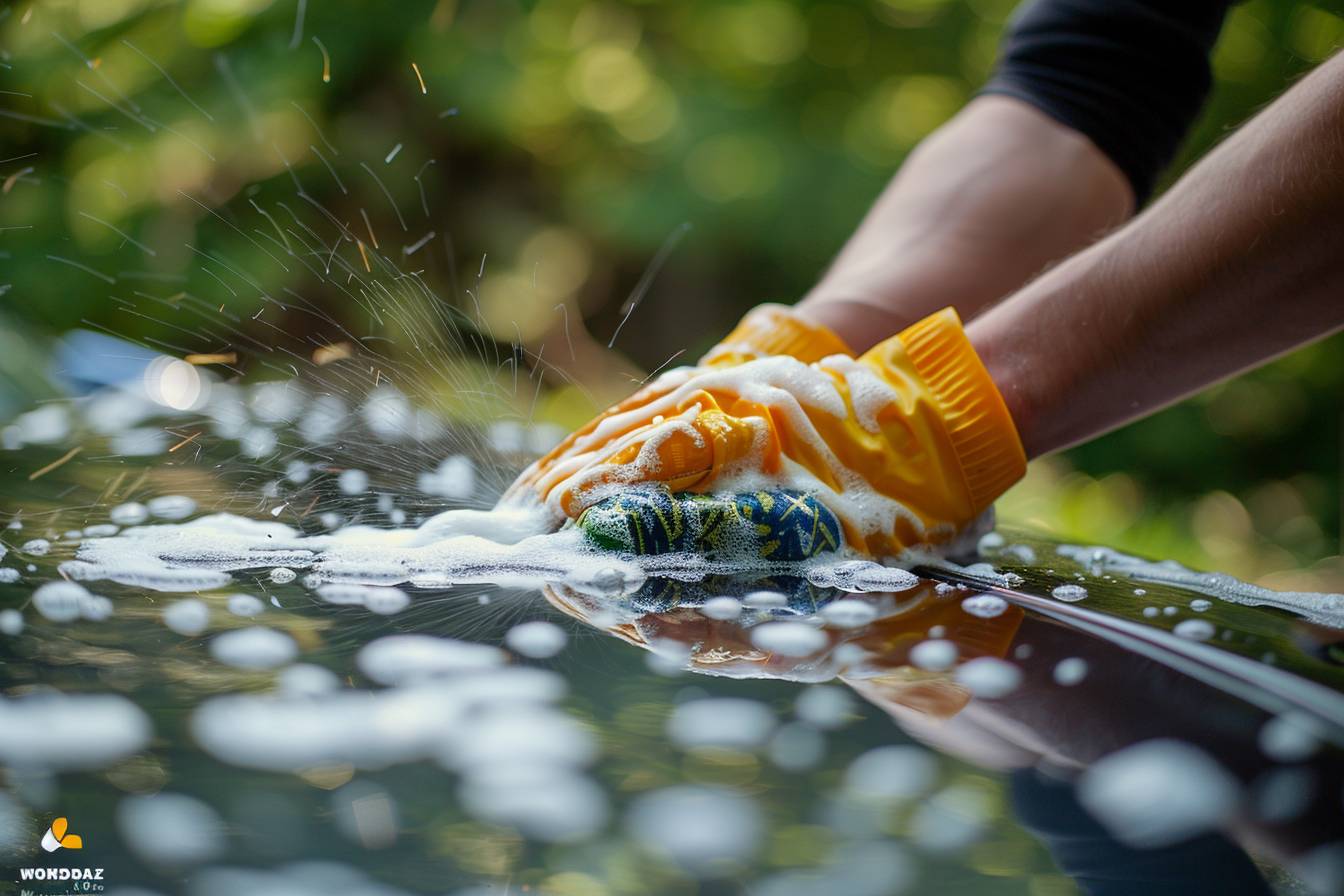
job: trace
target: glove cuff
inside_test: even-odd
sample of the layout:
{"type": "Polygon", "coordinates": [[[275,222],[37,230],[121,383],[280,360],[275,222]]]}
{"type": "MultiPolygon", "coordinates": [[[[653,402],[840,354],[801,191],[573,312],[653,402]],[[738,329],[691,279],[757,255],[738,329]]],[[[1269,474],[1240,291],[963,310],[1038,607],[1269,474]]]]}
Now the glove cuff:
{"type": "Polygon", "coordinates": [[[786,355],[807,364],[835,354],[853,356],[852,352],[840,337],[826,327],[806,320],[790,307],[779,304],[761,304],[746,314],[733,330],[701,359],[701,365],[720,365],[741,363],[761,357],[786,355]]]}
{"type": "Polygon", "coordinates": [[[1026,456],[1014,423],[1001,395],[967,337],[956,312],[950,307],[935,313],[904,330],[896,337],[903,346],[912,366],[924,381],[940,406],[945,426],[965,479],[970,498],[978,514],[1025,474],[1026,456]]]}

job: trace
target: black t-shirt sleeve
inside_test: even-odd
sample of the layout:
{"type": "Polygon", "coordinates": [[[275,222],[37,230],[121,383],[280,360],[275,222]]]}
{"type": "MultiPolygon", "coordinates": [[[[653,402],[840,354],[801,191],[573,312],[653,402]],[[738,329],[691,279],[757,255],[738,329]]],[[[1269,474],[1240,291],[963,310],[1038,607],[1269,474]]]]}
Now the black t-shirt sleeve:
{"type": "Polygon", "coordinates": [[[1158,174],[1170,161],[1206,97],[1211,83],[1209,56],[1230,3],[1223,0],[1031,0],[1016,12],[1003,44],[996,72],[982,92],[1011,95],[1027,102],[1091,139],[1126,174],[1140,202],[1146,199],[1158,174]]]}

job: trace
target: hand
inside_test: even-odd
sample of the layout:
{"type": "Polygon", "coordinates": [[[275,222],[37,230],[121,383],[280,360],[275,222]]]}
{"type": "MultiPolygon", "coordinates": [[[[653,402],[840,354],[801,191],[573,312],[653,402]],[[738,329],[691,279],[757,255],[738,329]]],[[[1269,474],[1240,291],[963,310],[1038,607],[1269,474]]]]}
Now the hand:
{"type": "Polygon", "coordinates": [[[848,547],[871,556],[889,556],[916,545],[945,543],[979,515],[1025,471],[1025,455],[1003,403],[950,308],[936,313],[855,359],[837,336],[779,306],[761,306],[697,366],[673,370],[587,424],[524,472],[502,500],[506,504],[540,502],[558,524],[577,517],[589,506],[637,486],[658,486],[672,492],[739,493],[770,486],[812,495],[840,519],[848,547]]]}

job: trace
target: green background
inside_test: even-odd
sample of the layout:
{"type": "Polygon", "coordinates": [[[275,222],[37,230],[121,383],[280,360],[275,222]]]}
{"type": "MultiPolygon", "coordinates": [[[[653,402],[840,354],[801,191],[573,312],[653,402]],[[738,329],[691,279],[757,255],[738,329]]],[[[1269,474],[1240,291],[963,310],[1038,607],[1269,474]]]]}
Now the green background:
{"type": "MultiPolygon", "coordinates": [[[[102,329],[172,352],[238,350],[237,370],[267,376],[266,347],[306,349],[350,332],[385,336],[379,350],[413,373],[419,395],[453,413],[490,415],[493,402],[572,425],[673,357],[695,357],[756,301],[789,300],[807,290],[912,145],[956,111],[988,76],[1011,1],[601,3],[596,0],[371,2],[54,0],[5,6],[0,17],[0,419],[46,396],[53,339],[74,327],[102,329]],[[435,325],[368,309],[300,265],[278,263],[284,202],[320,230],[321,215],[302,192],[360,235],[360,244],[323,244],[352,265],[366,252],[386,271],[412,271],[472,323],[467,339],[425,332],[435,325]],[[541,356],[536,385],[518,385],[517,362],[541,356]],[[490,401],[463,402],[463,383],[478,383],[490,401]],[[643,297],[607,350],[631,295],[643,297]],[[299,313],[285,296],[300,295],[322,314],[299,313]]],[[[1001,513],[1072,539],[1101,542],[1247,577],[1275,587],[1344,590],[1339,529],[1344,341],[1335,337],[1108,437],[1043,462],[1001,502],[1001,513]]],[[[1175,168],[1175,175],[1344,40],[1344,17],[1322,5],[1254,0],[1234,10],[1213,57],[1217,85],[1175,168]]]]}

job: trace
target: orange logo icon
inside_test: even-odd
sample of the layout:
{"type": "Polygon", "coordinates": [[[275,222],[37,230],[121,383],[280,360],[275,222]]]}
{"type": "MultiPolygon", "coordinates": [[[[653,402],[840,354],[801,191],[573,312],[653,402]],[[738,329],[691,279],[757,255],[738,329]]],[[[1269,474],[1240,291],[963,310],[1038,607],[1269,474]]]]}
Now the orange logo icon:
{"type": "Polygon", "coordinates": [[[73,849],[82,849],[82,838],[78,835],[68,833],[68,820],[64,817],[57,817],[41,840],[41,846],[48,852],[54,852],[60,848],[73,849]]]}

